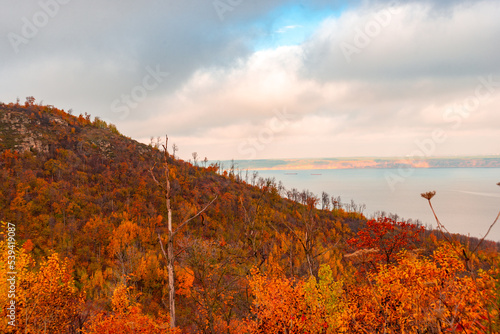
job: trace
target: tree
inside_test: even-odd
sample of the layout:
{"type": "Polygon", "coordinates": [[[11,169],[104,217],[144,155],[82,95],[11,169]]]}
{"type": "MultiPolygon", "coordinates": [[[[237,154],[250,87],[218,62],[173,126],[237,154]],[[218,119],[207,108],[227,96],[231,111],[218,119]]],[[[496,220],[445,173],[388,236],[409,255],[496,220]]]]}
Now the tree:
{"type": "Polygon", "coordinates": [[[25,106],[27,107],[34,106],[35,102],[35,98],[32,96],[28,96],[30,97],[26,97],[26,99],[25,106]]]}
{"type": "MultiPolygon", "coordinates": [[[[42,262],[38,271],[34,270],[34,262],[30,254],[26,252],[24,248],[17,248],[15,252],[16,261],[15,268],[15,302],[16,308],[15,321],[16,327],[7,326],[7,323],[0,323],[0,331],[7,334],[13,327],[17,333],[65,333],[69,330],[78,317],[84,302],[84,292],[79,291],[75,286],[71,269],[67,260],[61,260],[56,252],[42,262]]],[[[6,279],[11,276],[11,269],[3,259],[7,259],[8,249],[7,245],[4,241],[0,241],[0,247],[2,255],[0,262],[0,303],[6,307],[9,303],[7,296],[10,282],[6,279]]]]}
{"type": "Polygon", "coordinates": [[[119,284],[114,290],[112,298],[112,305],[113,313],[109,314],[102,312],[96,314],[86,323],[82,333],[85,334],[112,334],[116,333],[127,334],[134,334],[136,333],[149,334],[180,333],[176,330],[168,330],[168,321],[167,317],[160,315],[155,319],[143,314],[140,305],[132,303],[128,295],[130,289],[123,284],[119,284]]]}
{"type": "Polygon", "coordinates": [[[248,332],[253,333],[340,333],[344,333],[348,330],[347,323],[347,305],[343,297],[342,281],[334,281],[332,271],[328,265],[322,265],[319,270],[318,280],[313,275],[306,281],[299,279],[293,279],[283,276],[280,266],[273,266],[266,276],[256,269],[253,269],[249,278],[249,283],[255,298],[252,309],[254,321],[249,321],[248,332]]]}
{"type": "Polygon", "coordinates": [[[298,242],[303,250],[307,265],[308,271],[310,276],[313,276],[317,274],[318,264],[317,258],[325,251],[319,249],[316,239],[319,233],[318,223],[319,225],[319,217],[317,216],[315,208],[319,200],[315,195],[307,191],[301,192],[301,200],[305,206],[305,211],[302,215],[296,212],[299,218],[301,228],[294,228],[283,219],[283,224],[291,233],[298,242]]]}
{"type": "MultiPolygon", "coordinates": [[[[176,153],[179,149],[177,145],[175,144],[177,143],[173,143],[172,145],[172,149],[173,153],[172,155],[175,160],[175,155],[176,153]]],[[[165,146],[166,148],[166,145],[165,146]]]]}
{"type": "Polygon", "coordinates": [[[323,191],[322,194],[321,201],[322,199],[321,205],[322,203],[322,210],[329,210],[330,206],[330,201],[329,194],[323,191]]]}
{"type": "Polygon", "coordinates": [[[185,237],[181,242],[185,251],[181,257],[185,266],[179,271],[181,274],[178,280],[177,294],[182,295],[182,304],[188,318],[186,322],[190,326],[196,325],[198,329],[197,333],[213,334],[218,333],[227,333],[237,327],[241,310],[247,310],[248,306],[246,298],[247,294],[242,288],[246,283],[243,278],[245,271],[238,265],[244,255],[229,244],[225,244],[223,239],[219,242],[195,239],[185,237]]]}
{"type": "Polygon", "coordinates": [[[355,333],[365,333],[369,331],[392,333],[435,333],[452,332],[481,333],[492,332],[493,326],[498,326],[498,313],[491,305],[494,298],[495,279],[487,272],[480,272],[476,280],[468,271],[464,263],[448,243],[442,243],[430,258],[425,257],[419,258],[416,254],[409,251],[403,251],[398,254],[396,263],[380,264],[377,271],[368,274],[369,284],[352,286],[350,290],[349,304],[352,316],[351,321],[355,333]],[[490,330],[487,329],[489,322],[490,330]]]}
{"type": "Polygon", "coordinates": [[[197,152],[193,152],[192,154],[194,165],[195,166],[197,166],[198,154],[197,152]]]}
{"type": "Polygon", "coordinates": [[[374,262],[383,261],[390,264],[394,255],[404,248],[412,248],[418,240],[420,234],[424,228],[411,223],[396,220],[386,217],[378,217],[380,218],[370,220],[366,223],[366,227],[359,231],[356,237],[350,239],[346,242],[357,251],[362,251],[359,253],[370,254],[371,259],[369,260],[374,266],[374,262]]]}
{"type": "Polygon", "coordinates": [[[154,170],[154,166],[150,169],[150,173],[155,183],[162,189],[166,203],[167,213],[167,226],[168,230],[167,241],[167,251],[165,251],[160,233],[157,234],[162,251],[167,261],[168,278],[169,286],[169,299],[170,325],[171,329],[176,328],[175,305],[175,287],[174,283],[175,279],[174,266],[175,257],[174,252],[174,237],[188,222],[202,214],[212,203],[216,200],[217,196],[201,210],[195,215],[178,225],[175,231],[173,230],[172,221],[171,195],[170,172],[168,146],[168,136],[166,136],[165,146],[163,144],[164,154],[164,165],[163,170],[165,183],[160,183],[156,178],[153,171],[154,170]]]}

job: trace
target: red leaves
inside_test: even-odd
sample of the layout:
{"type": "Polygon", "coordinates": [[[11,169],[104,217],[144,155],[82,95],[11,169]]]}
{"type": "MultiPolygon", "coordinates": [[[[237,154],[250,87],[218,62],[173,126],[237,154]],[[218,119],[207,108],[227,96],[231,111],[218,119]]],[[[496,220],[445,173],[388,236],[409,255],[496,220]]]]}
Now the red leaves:
{"type": "Polygon", "coordinates": [[[368,221],[365,228],[359,231],[357,236],[347,241],[349,245],[357,250],[364,249],[377,249],[380,251],[374,255],[377,260],[382,260],[387,263],[391,262],[392,256],[403,249],[413,247],[419,239],[419,234],[423,231],[423,227],[414,224],[396,220],[386,217],[379,217],[377,220],[373,219],[368,221]]]}

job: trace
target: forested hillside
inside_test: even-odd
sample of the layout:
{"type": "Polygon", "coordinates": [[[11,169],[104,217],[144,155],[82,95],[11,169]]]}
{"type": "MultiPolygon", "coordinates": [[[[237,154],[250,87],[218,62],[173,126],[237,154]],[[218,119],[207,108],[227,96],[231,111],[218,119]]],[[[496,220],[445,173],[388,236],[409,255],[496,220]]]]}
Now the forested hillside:
{"type": "Polygon", "coordinates": [[[385,217],[368,221],[360,212],[346,212],[333,198],[320,199],[308,191],[289,191],[274,180],[220,170],[217,164],[203,166],[168,156],[173,228],[177,230],[173,240],[175,279],[176,328],[171,331],[167,255],[161,248],[168,243],[164,156],[160,143],[145,145],[124,136],[112,125],[86,114],[77,117],[53,107],[37,105],[32,97],[23,104],[0,105],[0,218],[1,222],[0,302],[3,306],[0,332],[37,333],[268,333],[386,333],[500,332],[500,270],[497,244],[425,229],[410,222],[401,222],[385,217]],[[16,319],[9,318],[13,299],[16,319]],[[9,297],[14,288],[15,298],[9,297]]]}

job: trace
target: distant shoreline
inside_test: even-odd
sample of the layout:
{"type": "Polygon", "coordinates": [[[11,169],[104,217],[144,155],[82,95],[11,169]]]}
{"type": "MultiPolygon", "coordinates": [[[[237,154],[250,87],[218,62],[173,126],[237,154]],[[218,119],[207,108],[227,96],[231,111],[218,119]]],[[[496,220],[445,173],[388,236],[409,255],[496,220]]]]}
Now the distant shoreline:
{"type": "Polygon", "coordinates": [[[436,157],[411,160],[404,158],[341,158],[275,159],[247,160],[220,161],[224,169],[229,168],[234,162],[234,167],[241,170],[247,169],[252,170],[282,170],[286,171],[303,170],[354,169],[387,169],[410,168],[500,168],[500,156],[487,156],[485,157],[436,157]]]}
{"type": "MultiPolygon", "coordinates": [[[[477,167],[469,167],[455,166],[457,167],[449,166],[445,166],[441,167],[365,167],[361,168],[357,167],[333,168],[295,168],[291,169],[277,168],[243,168],[245,169],[257,171],[284,171],[288,175],[296,175],[299,173],[288,173],[288,171],[303,171],[326,170],[353,170],[366,169],[364,170],[371,169],[390,169],[405,168],[428,169],[435,169],[468,168],[472,168],[476,169],[485,168],[500,168],[500,166],[481,167],[475,166],[477,167]]],[[[320,174],[314,174],[314,173],[310,175],[322,175],[320,174]]]]}

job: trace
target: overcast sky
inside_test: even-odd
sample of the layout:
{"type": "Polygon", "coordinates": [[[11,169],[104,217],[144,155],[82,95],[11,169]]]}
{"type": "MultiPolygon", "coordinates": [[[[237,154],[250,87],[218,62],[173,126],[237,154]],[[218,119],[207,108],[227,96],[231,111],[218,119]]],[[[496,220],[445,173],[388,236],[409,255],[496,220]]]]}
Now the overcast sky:
{"type": "Polygon", "coordinates": [[[201,158],[218,159],[297,158],[313,157],[477,155],[500,154],[499,126],[500,122],[500,1],[340,1],[222,0],[144,1],[50,0],[30,1],[0,0],[0,101],[6,103],[32,96],[46,104],[73,111],[75,115],[86,112],[115,124],[122,133],[142,142],[149,143],[151,137],[168,135],[178,145],[180,157],[188,159],[195,150],[201,158]]]}

